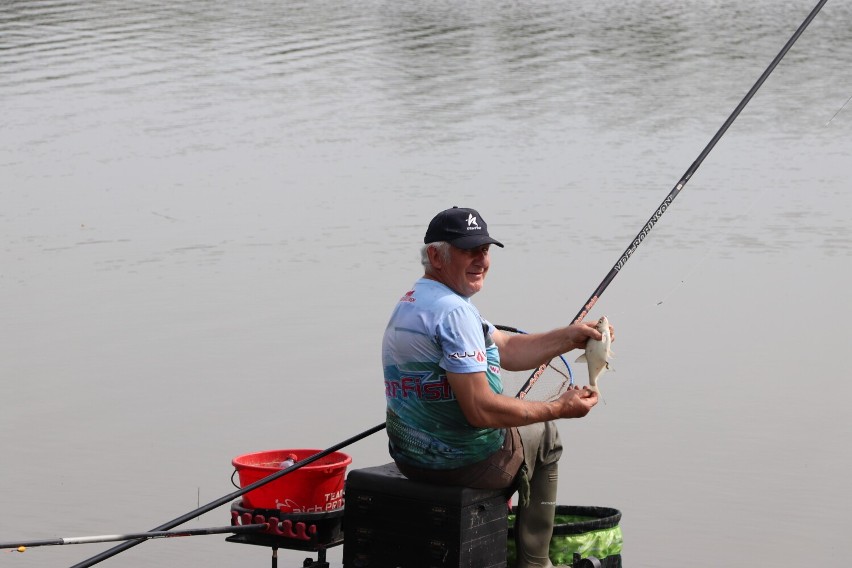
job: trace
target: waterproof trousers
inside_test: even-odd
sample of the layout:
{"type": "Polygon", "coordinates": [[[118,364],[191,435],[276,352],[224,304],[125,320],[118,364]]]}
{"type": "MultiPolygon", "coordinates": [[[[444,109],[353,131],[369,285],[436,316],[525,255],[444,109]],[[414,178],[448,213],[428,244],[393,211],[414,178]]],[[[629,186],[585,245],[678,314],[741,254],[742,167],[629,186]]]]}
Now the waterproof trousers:
{"type": "Polygon", "coordinates": [[[515,539],[517,554],[517,568],[551,568],[552,564],[549,558],[549,547],[553,531],[558,485],[558,461],[562,453],[562,446],[557,427],[555,422],[545,422],[517,428],[520,433],[524,450],[524,461],[529,482],[529,500],[519,500],[515,525],[515,539]]]}

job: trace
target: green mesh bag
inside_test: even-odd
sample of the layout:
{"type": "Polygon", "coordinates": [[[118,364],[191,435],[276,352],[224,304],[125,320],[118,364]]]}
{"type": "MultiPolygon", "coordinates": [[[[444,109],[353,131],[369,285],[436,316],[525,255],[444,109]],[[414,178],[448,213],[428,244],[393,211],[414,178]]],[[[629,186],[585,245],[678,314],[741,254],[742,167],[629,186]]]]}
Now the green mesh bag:
{"type": "MultiPolygon", "coordinates": [[[[621,555],[623,542],[621,529],[618,524],[622,514],[616,509],[601,507],[569,506],[556,506],[554,529],[551,539],[549,557],[555,565],[570,566],[574,563],[576,554],[580,558],[594,557],[600,560],[603,567],[610,568],[621,568],[621,555]]],[[[511,567],[516,565],[516,553],[514,535],[515,508],[508,517],[509,529],[507,548],[507,565],[511,567]]]]}

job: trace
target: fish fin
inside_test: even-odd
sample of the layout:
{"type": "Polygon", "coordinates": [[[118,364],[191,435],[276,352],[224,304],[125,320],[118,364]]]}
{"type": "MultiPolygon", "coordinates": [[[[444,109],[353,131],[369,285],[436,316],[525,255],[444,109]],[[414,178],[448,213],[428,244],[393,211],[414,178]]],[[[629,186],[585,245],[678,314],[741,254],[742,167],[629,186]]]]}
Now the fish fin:
{"type": "Polygon", "coordinates": [[[587,360],[585,353],[583,353],[574,361],[577,362],[586,362],[587,360]]]}
{"type": "Polygon", "coordinates": [[[615,354],[614,353],[610,348],[609,352],[609,356],[611,357],[615,357],[615,354]]]}

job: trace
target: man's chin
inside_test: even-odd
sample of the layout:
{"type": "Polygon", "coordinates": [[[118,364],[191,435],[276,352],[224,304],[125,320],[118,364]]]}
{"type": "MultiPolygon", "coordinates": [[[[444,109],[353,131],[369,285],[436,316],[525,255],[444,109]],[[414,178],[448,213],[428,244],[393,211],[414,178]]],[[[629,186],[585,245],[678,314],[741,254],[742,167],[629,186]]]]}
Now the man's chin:
{"type": "Polygon", "coordinates": [[[479,281],[475,283],[469,283],[467,287],[468,296],[471,296],[481,290],[483,286],[483,281],[479,281]]]}

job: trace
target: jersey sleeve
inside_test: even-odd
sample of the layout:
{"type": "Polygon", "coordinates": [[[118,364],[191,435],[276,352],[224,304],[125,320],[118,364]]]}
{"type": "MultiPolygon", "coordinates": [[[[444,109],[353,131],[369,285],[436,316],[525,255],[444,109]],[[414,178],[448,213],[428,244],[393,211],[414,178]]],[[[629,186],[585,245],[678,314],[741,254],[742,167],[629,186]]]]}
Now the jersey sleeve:
{"type": "Polygon", "coordinates": [[[487,368],[486,348],[482,321],[478,313],[470,306],[460,306],[446,314],[437,325],[437,338],[442,350],[442,357],[440,366],[447,371],[455,373],[467,373],[484,372],[487,368]]]}

